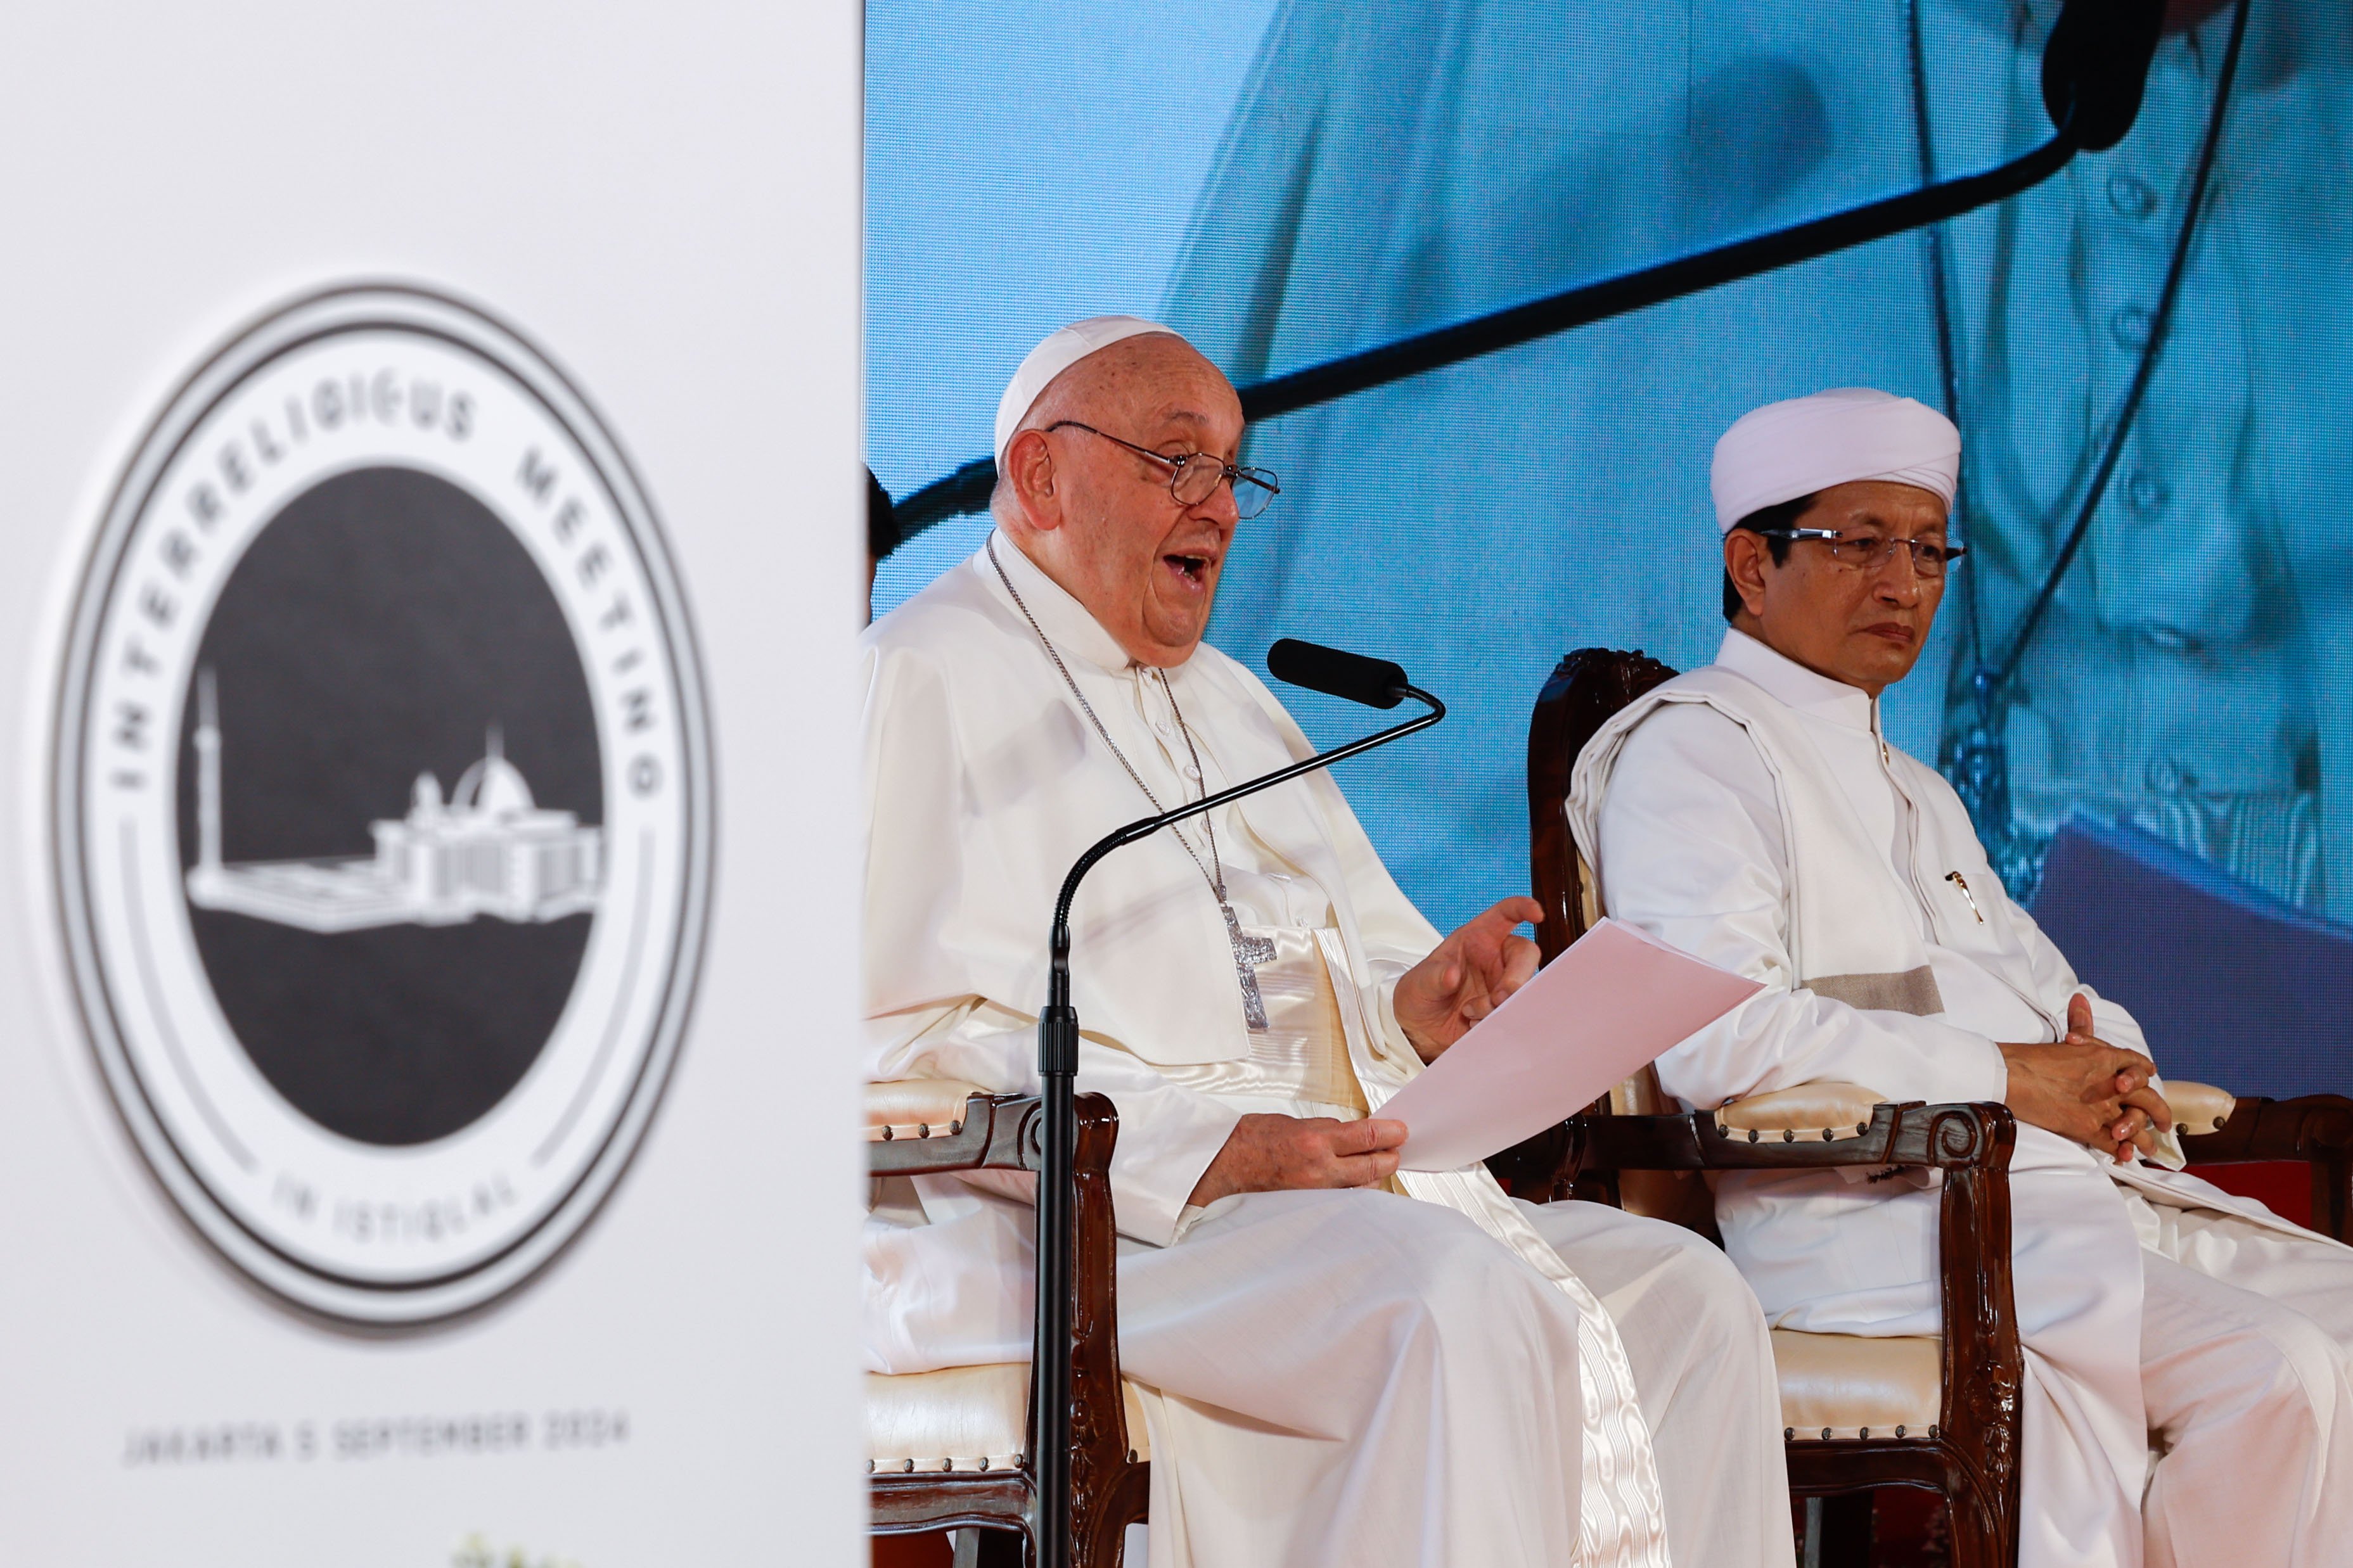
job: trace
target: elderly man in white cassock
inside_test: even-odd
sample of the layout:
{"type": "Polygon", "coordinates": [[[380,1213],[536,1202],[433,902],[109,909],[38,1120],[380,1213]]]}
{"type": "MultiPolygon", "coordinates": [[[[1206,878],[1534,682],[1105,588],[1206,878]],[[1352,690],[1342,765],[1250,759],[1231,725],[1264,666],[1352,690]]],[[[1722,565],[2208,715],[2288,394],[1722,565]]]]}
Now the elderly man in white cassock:
{"type": "MultiPolygon", "coordinates": [[[[1393,884],[1334,783],[1317,773],[1120,851],[1085,882],[1074,910],[1074,1000],[1086,1025],[1077,1083],[1113,1100],[1123,1369],[1147,1389],[1153,1568],[1788,1564],[1792,1552],[1769,1344],[1752,1295],[1720,1255],[1684,1234],[1589,1204],[1519,1205],[1480,1169],[1430,1175],[1398,1171],[1403,1126],[1368,1114],[1533,972],[1532,900],[1506,900],[1443,942],[1393,884]]],[[[1166,327],[1100,317],[1050,335],[1014,375],[997,414],[997,529],[983,549],[867,633],[867,1070],[876,1080],[934,1075],[1034,1093],[1034,1011],[1045,994],[1044,937],[1059,879],[1088,844],[1122,824],[1308,756],[1310,744],[1258,679],[1201,639],[1235,529],[1273,495],[1273,476],[1233,467],[1244,421],[1227,379],[1166,327]]],[[[1034,1215],[1020,1190],[925,1177],[911,1201],[880,1205],[868,1222],[870,1365],[892,1373],[1028,1358],[1034,1215]]]]}
{"type": "MultiPolygon", "coordinates": [[[[1946,534],[1961,452],[1958,431],[1940,413],[1881,393],[1850,388],[1768,405],[1742,417],[1717,443],[1713,473],[1730,624],[1715,664],[1669,681],[1615,718],[1577,759],[1569,815],[1610,913],[1769,988],[1657,1063],[1665,1090],[1694,1108],[1812,1081],[1853,1081],[1894,1100],[2006,1102],[2021,1123],[2010,1174],[2016,1294],[2026,1361],[2021,1500],[2021,1564],[2283,1565],[2353,1563],[2353,1253],[2186,1174],[2166,1099],[2138,1023],[2089,988],[1997,880],[1960,803],[1942,777],[1883,740],[1878,700],[1918,658],[1959,550],[1946,534]]],[[[1936,1194],[1905,1184],[1805,1173],[1721,1177],[1715,1206],[1726,1246],[1778,1326],[1870,1336],[1936,1333],[1936,1194]]]]}

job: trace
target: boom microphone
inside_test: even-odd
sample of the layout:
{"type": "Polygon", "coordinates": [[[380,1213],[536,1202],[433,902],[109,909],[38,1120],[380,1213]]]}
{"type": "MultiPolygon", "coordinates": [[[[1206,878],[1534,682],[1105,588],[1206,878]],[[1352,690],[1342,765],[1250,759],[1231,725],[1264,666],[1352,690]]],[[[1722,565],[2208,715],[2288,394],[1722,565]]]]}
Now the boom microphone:
{"type": "Polygon", "coordinates": [[[1392,709],[1412,689],[1401,667],[1396,663],[1292,638],[1277,640],[1268,651],[1266,661],[1269,673],[1278,680],[1378,709],[1392,709]]]}

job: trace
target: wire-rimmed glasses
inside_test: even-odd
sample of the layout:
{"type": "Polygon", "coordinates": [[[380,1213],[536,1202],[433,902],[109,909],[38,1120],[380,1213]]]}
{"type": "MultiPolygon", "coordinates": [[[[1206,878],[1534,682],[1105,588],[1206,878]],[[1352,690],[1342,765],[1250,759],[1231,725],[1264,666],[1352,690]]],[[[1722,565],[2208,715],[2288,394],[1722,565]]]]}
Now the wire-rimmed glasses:
{"type": "Polygon", "coordinates": [[[1079,421],[1065,419],[1045,426],[1050,431],[1071,426],[1091,433],[1171,469],[1170,493],[1179,505],[1191,509],[1207,501],[1220,482],[1231,482],[1238,517],[1246,521],[1261,515],[1280,490],[1277,476],[1271,470],[1255,468],[1239,468],[1201,451],[1170,457],[1121,438],[1079,421]]]}
{"type": "Polygon", "coordinates": [[[1826,543],[1835,563],[1846,570],[1877,571],[1893,563],[1900,550],[1909,550],[1916,574],[1924,580],[1942,580],[1950,564],[1967,553],[1967,547],[1930,539],[1911,539],[1868,534],[1844,535],[1831,530],[1795,528],[1755,531],[1764,537],[1794,541],[1811,540],[1826,543]]]}

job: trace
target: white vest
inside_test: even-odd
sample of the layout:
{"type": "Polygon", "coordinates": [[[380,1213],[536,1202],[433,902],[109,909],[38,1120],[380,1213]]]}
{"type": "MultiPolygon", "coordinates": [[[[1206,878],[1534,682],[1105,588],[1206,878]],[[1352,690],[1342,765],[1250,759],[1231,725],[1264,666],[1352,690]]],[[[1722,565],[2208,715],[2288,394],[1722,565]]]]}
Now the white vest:
{"type": "Polygon", "coordinates": [[[1992,896],[1999,884],[1973,833],[1957,838],[1943,825],[1968,820],[1943,777],[1898,749],[1884,748],[1892,784],[1913,805],[1909,888],[1901,879],[1885,847],[1867,836],[1793,710],[1745,678],[1718,665],[1678,676],[1630,704],[1598,732],[1575,764],[1568,812],[1572,832],[1588,865],[1599,868],[1599,815],[1615,763],[1632,731],[1662,703],[1694,702],[1708,706],[1742,726],[1772,774],[1788,857],[1788,946],[1799,985],[1856,1007],[1932,1016],[1944,1011],[1922,932],[1923,915],[1954,900],[1959,891],[1920,886],[1938,865],[1957,868],[1976,890],[1969,918],[1985,921],[1986,931],[1963,933],[1978,957],[2063,1037],[2065,998],[2042,994],[2022,963],[2004,964],[2001,951],[2020,952],[2010,933],[2008,900],[1992,896]]]}

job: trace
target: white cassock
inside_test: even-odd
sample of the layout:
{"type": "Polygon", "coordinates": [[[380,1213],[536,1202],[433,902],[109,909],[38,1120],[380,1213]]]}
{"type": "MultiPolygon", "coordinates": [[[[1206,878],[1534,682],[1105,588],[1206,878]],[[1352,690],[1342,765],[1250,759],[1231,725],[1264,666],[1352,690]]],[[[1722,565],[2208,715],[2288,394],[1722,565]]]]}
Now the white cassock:
{"type": "MultiPolygon", "coordinates": [[[[1389,879],[1333,782],[1317,773],[1215,814],[1216,848],[1254,965],[1270,1027],[1247,1028],[1232,942],[1203,874],[1169,832],[1112,855],[1085,882],[1074,910],[1073,995],[1083,1030],[1078,1087],[1112,1097],[1120,1117],[1112,1182],[1122,1243],[1118,1284],[1123,1369],[1148,1390],[1153,1568],[1401,1564],[1788,1564],[1792,1556],[1770,1347],[1752,1295],[1721,1255],[1683,1232],[1588,1204],[1517,1205],[1482,1171],[1398,1178],[1402,1190],[1250,1193],[1190,1211],[1188,1194],[1244,1112],[1361,1117],[1419,1068],[1390,1007],[1394,982],[1440,940],[1389,879]]],[[[983,552],[876,625],[867,636],[867,1070],[873,1079],[948,1076],[1008,1093],[1036,1091],[1034,1012],[1046,989],[1045,941],[1055,889],[1084,847],[1151,807],[1097,736],[983,552]]],[[[1029,1358],[1034,1216],[1020,1186],[925,1177],[869,1217],[868,1365],[892,1373],[1029,1358]]],[[[1312,750],[1263,685],[1206,645],[1162,684],[1000,533],[994,553],[1127,761],[1166,805],[1275,769],[1312,750]]]]}
{"type": "MultiPolygon", "coordinates": [[[[1701,957],[1765,982],[1770,989],[1658,1061],[1663,1088],[1694,1108],[1814,1080],[1852,1080],[1897,1100],[2001,1100],[2008,1075],[1996,1043],[2062,1039],[2071,996],[2090,996],[2100,1038],[2146,1053],[2142,1030],[2122,1008],[2092,994],[1993,876],[1961,805],[1940,775],[1883,742],[1875,700],[1732,631],[1712,666],[1670,681],[1616,718],[1579,756],[1569,814],[1609,912],[1701,957]]],[[[2353,1253],[2177,1171],[2120,1165],[2050,1132],[2021,1125],[2011,1172],[2016,1295],[2026,1353],[2021,1562],[2026,1568],[2108,1564],[2315,1564],[2353,1562],[2353,1253]]],[[[1715,1204],[1725,1244],[1777,1326],[1855,1334],[1913,1335],[1936,1332],[1937,1194],[1922,1187],[1827,1173],[1720,1177],[1715,1204]]]]}

